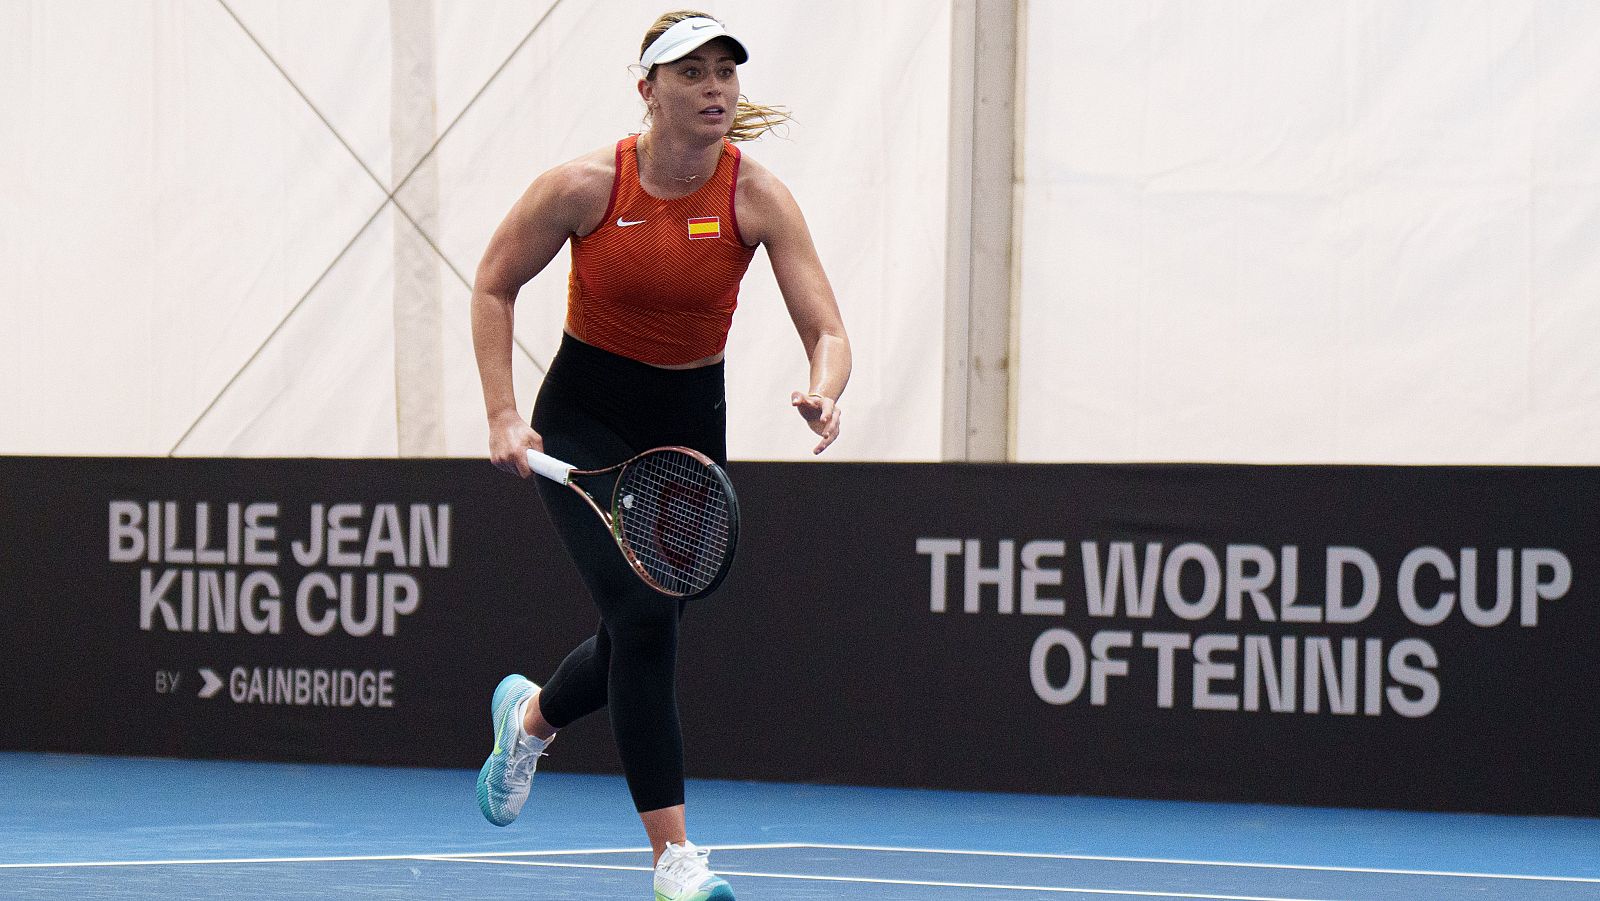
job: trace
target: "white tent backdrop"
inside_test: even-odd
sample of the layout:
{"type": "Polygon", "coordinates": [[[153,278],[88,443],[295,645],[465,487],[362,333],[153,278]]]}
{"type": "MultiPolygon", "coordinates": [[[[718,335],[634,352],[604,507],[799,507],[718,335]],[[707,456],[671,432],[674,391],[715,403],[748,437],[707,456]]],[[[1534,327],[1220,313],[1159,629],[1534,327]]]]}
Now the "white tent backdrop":
{"type": "MultiPolygon", "coordinates": [[[[1025,461],[1126,460],[1419,463],[1600,463],[1600,54],[1600,5],[1582,0],[1301,0],[1039,0],[1021,5],[1012,456],[1025,461]]],[[[0,0],[0,430],[0,453],[371,456],[484,453],[485,429],[468,330],[468,285],[490,232],[536,173],[641,127],[631,72],[644,27],[668,4],[635,0],[0,0]]],[[[934,460],[940,456],[953,5],[974,0],[705,0],[754,50],[741,75],[751,99],[791,106],[796,124],[745,149],[784,177],[806,210],[858,351],[843,437],[826,459],[934,460]]],[[[746,280],[730,346],[731,455],[747,459],[809,459],[810,436],[785,402],[805,381],[804,358],[762,255],[746,280]]],[[[525,288],[518,309],[517,395],[526,410],[560,334],[566,255],[525,288]]]]}
{"type": "MultiPolygon", "coordinates": [[[[0,136],[1,453],[388,456],[401,452],[481,455],[486,433],[468,326],[469,283],[489,234],[538,172],[641,128],[642,108],[629,67],[660,0],[361,0],[169,0],[149,3],[0,1],[0,84],[7,99],[0,136]],[[396,397],[431,391],[440,398],[441,433],[403,447],[396,397]],[[441,338],[433,365],[414,339],[431,314],[441,338]],[[387,199],[437,137],[437,151],[423,170],[387,199]],[[432,80],[433,103],[416,101],[418,75],[432,80]],[[397,318],[413,334],[396,341],[397,318]]],[[[844,434],[830,458],[933,459],[938,455],[944,196],[947,106],[950,14],[942,2],[742,2],[701,3],[728,23],[754,53],[741,75],[747,96],[794,110],[789,131],[744,147],[784,178],[806,212],[855,341],[860,348],[844,434]]],[[[762,254],[744,284],[729,351],[730,452],[735,458],[806,459],[815,440],[788,406],[789,391],[807,386],[804,355],[762,254]]],[[[540,375],[560,336],[567,262],[563,253],[518,300],[518,402],[530,409],[540,375]]]]}
{"type": "Polygon", "coordinates": [[[1600,3],[1530,0],[1499,2],[1340,0],[1128,3],[1107,1],[1028,4],[1016,457],[1025,460],[1158,460],[1403,463],[1600,463],[1600,52],[1600,3]]]}

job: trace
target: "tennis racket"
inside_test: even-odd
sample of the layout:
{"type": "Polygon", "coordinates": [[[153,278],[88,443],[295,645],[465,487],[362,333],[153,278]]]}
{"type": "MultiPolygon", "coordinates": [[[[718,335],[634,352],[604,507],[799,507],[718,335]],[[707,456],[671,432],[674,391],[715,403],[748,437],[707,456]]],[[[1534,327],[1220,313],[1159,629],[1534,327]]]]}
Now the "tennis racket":
{"type": "Polygon", "coordinates": [[[739,514],[736,496],[725,471],[707,456],[688,448],[673,446],[651,449],[619,464],[596,470],[582,470],[541,452],[529,449],[526,456],[533,472],[573,489],[604,522],[633,571],[652,589],[676,598],[691,599],[707,595],[720,584],[732,564],[738,536],[739,514]],[[609,476],[616,473],[609,511],[575,480],[609,476]]]}

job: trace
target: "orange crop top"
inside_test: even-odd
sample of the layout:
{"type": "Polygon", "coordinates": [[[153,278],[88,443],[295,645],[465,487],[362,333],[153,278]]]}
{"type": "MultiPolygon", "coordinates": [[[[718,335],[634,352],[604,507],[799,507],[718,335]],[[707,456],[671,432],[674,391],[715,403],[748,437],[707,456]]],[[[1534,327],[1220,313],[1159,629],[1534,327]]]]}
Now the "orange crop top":
{"type": "Polygon", "coordinates": [[[648,364],[679,365],[714,355],[725,348],[740,282],[755,252],[741,238],[734,213],[734,197],[741,152],[728,140],[712,177],[695,192],[675,200],[661,200],[646,193],[638,180],[637,134],[618,141],[611,201],[599,226],[586,236],[573,235],[566,329],[583,342],[648,364]]]}

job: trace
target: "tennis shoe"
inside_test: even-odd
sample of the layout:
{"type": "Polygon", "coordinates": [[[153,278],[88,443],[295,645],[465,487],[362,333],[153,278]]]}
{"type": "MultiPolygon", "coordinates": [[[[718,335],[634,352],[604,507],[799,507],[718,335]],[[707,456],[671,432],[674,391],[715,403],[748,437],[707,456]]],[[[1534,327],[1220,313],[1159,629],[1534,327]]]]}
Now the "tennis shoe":
{"type": "Polygon", "coordinates": [[[681,844],[667,843],[655,869],[654,884],[656,901],[734,901],[733,891],[725,880],[711,872],[708,866],[708,852],[686,841],[681,844]]]}
{"type": "Polygon", "coordinates": [[[476,784],[477,799],[483,815],[494,825],[504,827],[516,819],[528,796],[538,759],[549,745],[524,731],[522,721],[526,703],[540,688],[521,675],[509,675],[502,680],[492,696],[491,709],[495,740],[494,750],[481,768],[476,784]]]}

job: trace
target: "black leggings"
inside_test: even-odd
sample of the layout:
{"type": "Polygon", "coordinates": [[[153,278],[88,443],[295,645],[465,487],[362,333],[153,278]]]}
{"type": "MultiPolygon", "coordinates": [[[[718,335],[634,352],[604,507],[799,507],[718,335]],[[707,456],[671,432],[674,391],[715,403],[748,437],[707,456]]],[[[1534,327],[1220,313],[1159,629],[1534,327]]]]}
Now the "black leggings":
{"type": "MultiPolygon", "coordinates": [[[[615,740],[636,810],[643,812],[684,804],[683,749],[675,690],[675,662],[679,623],[685,605],[648,588],[629,568],[603,524],[569,488],[536,478],[546,510],[565,549],[577,567],[602,617],[598,631],[567,656],[543,687],[539,705],[544,718],[558,729],[607,706],[615,740]]],[[[687,370],[665,370],[616,355],[565,336],[537,397],[531,425],[543,438],[546,452],[582,469],[607,467],[658,445],[687,445],[726,465],[723,365],[687,370]]],[[[587,485],[604,506],[611,493],[587,485]]]]}

